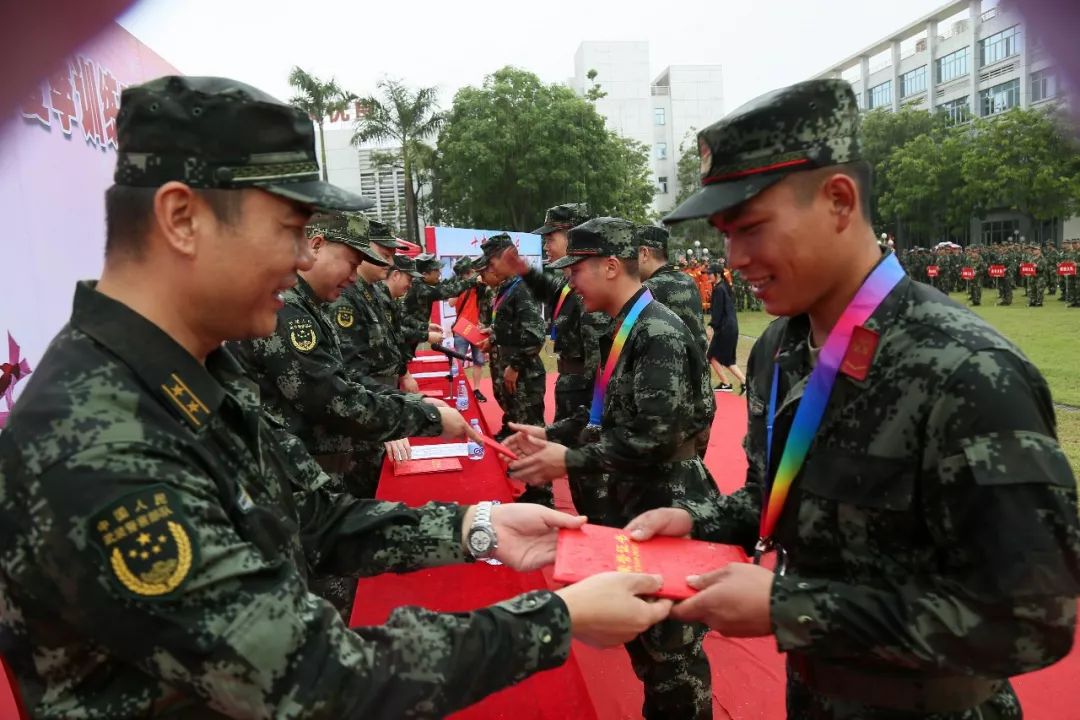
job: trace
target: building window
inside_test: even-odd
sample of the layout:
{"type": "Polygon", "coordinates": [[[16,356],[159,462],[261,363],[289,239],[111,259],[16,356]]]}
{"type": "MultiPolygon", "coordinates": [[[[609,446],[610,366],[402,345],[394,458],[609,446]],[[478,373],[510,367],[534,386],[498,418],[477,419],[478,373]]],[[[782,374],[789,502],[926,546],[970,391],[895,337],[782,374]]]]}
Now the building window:
{"type": "Polygon", "coordinates": [[[868,92],[868,108],[871,109],[892,105],[892,87],[891,80],[880,84],[872,88],[868,92]]]}
{"type": "Polygon", "coordinates": [[[985,117],[1003,112],[1019,105],[1019,78],[1000,84],[980,92],[981,115],[985,117]]]}
{"type": "Polygon", "coordinates": [[[1014,238],[1014,232],[1019,230],[1019,220],[1003,220],[999,221],[982,222],[982,236],[983,244],[987,245],[1008,242],[1012,242],[1014,238]]]}
{"type": "Polygon", "coordinates": [[[1019,50],[1020,39],[1019,26],[1014,26],[1006,30],[994,34],[980,41],[980,48],[981,66],[989,65],[1000,61],[1017,54],[1019,50]]]}
{"type": "Polygon", "coordinates": [[[968,66],[969,48],[966,47],[937,59],[937,77],[939,83],[944,83],[964,76],[968,74],[968,66]]]}
{"type": "Polygon", "coordinates": [[[1044,69],[1031,74],[1030,98],[1031,102],[1037,102],[1055,97],[1058,91],[1056,74],[1052,70],[1044,69]]]}
{"type": "Polygon", "coordinates": [[[657,179],[658,192],[661,194],[668,194],[669,190],[668,183],[668,176],[659,176],[657,179]]]}
{"type": "Polygon", "coordinates": [[[957,124],[967,122],[970,118],[970,107],[967,96],[938,105],[939,111],[946,115],[952,124],[957,124]]]}
{"type": "Polygon", "coordinates": [[[666,113],[665,108],[659,107],[654,109],[654,121],[656,126],[662,126],[666,124],[666,113]]]}
{"type": "Polygon", "coordinates": [[[901,97],[907,97],[919,93],[925,92],[927,88],[927,68],[925,65],[903,74],[900,78],[900,93],[901,97]]]}
{"type": "Polygon", "coordinates": [[[667,143],[663,142],[659,142],[655,144],[655,152],[657,160],[667,160],[667,143]]]}

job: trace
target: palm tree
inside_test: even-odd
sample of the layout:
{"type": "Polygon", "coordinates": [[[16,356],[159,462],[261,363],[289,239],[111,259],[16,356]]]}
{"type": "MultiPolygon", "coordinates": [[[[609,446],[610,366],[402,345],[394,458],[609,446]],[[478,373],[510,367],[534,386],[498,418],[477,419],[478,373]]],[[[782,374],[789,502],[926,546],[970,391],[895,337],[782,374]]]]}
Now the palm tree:
{"type": "Polygon", "coordinates": [[[322,180],[328,180],[327,171],[326,150],[324,136],[324,123],[327,117],[346,108],[348,104],[356,99],[355,95],[340,88],[334,79],[323,81],[295,65],[289,74],[288,81],[299,93],[290,100],[291,105],[307,113],[317,125],[321,154],[322,180]]]}
{"type": "Polygon", "coordinates": [[[388,79],[379,82],[377,87],[382,97],[371,96],[362,98],[358,102],[364,114],[357,119],[355,132],[352,139],[353,144],[359,146],[367,142],[392,142],[401,147],[401,156],[405,181],[406,239],[419,243],[416,190],[414,179],[417,158],[423,153],[423,140],[437,133],[444,121],[445,115],[437,110],[437,90],[433,88],[421,88],[414,91],[397,80],[388,79]]]}

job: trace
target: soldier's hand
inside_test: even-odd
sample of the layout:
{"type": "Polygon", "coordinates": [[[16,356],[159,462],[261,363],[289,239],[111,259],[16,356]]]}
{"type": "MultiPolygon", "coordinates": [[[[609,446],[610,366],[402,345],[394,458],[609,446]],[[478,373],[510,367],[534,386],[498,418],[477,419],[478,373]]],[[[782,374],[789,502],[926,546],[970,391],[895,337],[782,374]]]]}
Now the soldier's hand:
{"type": "Polygon", "coordinates": [[[429,322],[428,325],[428,330],[441,333],[443,332],[443,327],[437,323],[429,322]]]}
{"type": "MultiPolygon", "coordinates": [[[[540,505],[527,503],[496,504],[492,509],[491,521],[496,531],[498,542],[495,558],[504,564],[520,571],[529,571],[538,569],[554,562],[559,528],[580,528],[586,521],[585,517],[566,514],[540,505]]],[[[471,525],[471,520],[467,514],[465,521],[471,525]]]]}
{"type": "Polygon", "coordinates": [[[385,442],[384,445],[387,455],[396,462],[406,461],[411,459],[411,447],[407,438],[385,442]]]}
{"type": "Polygon", "coordinates": [[[662,576],[631,573],[608,572],[592,576],[580,582],[557,591],[567,606],[571,621],[571,632],[576,639],[596,647],[608,647],[624,644],[668,616],[673,603],[668,599],[648,600],[640,597],[657,592],[662,586],[662,576]]]}
{"type": "Polygon", "coordinates": [[[509,393],[512,394],[516,393],[517,383],[519,375],[519,371],[509,366],[507,366],[504,371],[503,378],[504,386],[509,393]]]}
{"type": "Polygon", "coordinates": [[[440,414],[442,425],[442,430],[440,437],[444,439],[459,439],[463,438],[471,439],[479,443],[483,443],[483,436],[469,425],[466,419],[455,408],[447,407],[436,407],[440,414]]]}
{"type": "Polygon", "coordinates": [[[419,387],[417,382],[410,373],[407,373],[401,377],[399,381],[399,387],[402,391],[410,393],[420,393],[419,387]]]}
{"type": "Polygon", "coordinates": [[[510,247],[504,252],[503,257],[512,272],[517,275],[525,275],[529,270],[529,265],[520,255],[516,247],[510,247]]]}
{"type": "Polygon", "coordinates": [[[636,541],[644,541],[658,535],[666,536],[685,537],[691,534],[693,527],[693,520],[689,512],[681,508],[660,508],[645,512],[631,520],[625,527],[625,531],[636,541]]]}
{"type": "Polygon", "coordinates": [[[436,345],[441,344],[444,338],[443,333],[439,330],[429,330],[428,335],[428,341],[432,346],[436,345]]]}
{"type": "Polygon", "coordinates": [[[685,622],[701,622],[729,637],[752,637],[768,635],[772,633],[770,606],[771,587],[775,576],[771,569],[747,563],[733,563],[718,570],[699,576],[691,576],[686,579],[691,587],[701,591],[692,597],[678,604],[672,611],[672,616],[685,622]]]}
{"type": "Polygon", "coordinates": [[[532,437],[540,440],[547,440],[546,431],[544,427],[528,425],[523,425],[515,423],[508,423],[509,428],[515,431],[515,434],[507,438],[504,443],[507,447],[521,457],[529,456],[539,448],[528,441],[528,437],[532,437]]]}
{"type": "Polygon", "coordinates": [[[532,444],[532,452],[511,463],[508,467],[510,477],[523,482],[531,486],[547,486],[556,478],[567,475],[565,457],[568,449],[560,444],[544,440],[540,440],[529,435],[524,435],[524,443],[532,444]]]}

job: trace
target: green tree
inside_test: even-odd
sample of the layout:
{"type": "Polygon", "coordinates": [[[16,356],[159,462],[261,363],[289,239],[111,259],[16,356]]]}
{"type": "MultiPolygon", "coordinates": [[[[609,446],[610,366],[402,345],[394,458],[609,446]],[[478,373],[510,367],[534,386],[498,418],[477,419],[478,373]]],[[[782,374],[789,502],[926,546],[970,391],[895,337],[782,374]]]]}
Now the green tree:
{"type": "Polygon", "coordinates": [[[379,97],[369,96],[358,100],[363,113],[357,120],[352,142],[358,146],[368,142],[391,142],[399,147],[405,183],[405,237],[412,242],[419,242],[419,232],[417,210],[416,161],[425,140],[438,132],[444,121],[445,115],[437,110],[438,95],[435,88],[411,89],[399,81],[387,79],[378,83],[379,97]]]}
{"type": "Polygon", "coordinates": [[[608,93],[602,90],[600,84],[594,81],[599,73],[594,69],[590,69],[586,75],[587,79],[593,82],[593,84],[585,93],[585,98],[591,102],[595,103],[598,100],[606,97],[608,93]]]}
{"type": "MultiPolygon", "coordinates": [[[[707,219],[697,219],[680,223],[671,227],[670,250],[673,256],[684,254],[690,249],[694,249],[694,255],[699,257],[701,248],[709,249],[709,256],[715,259],[723,256],[723,244],[721,235],[708,223],[707,219]]],[[[676,169],[678,190],[676,201],[676,207],[699,190],[701,186],[701,165],[698,147],[696,130],[691,128],[679,146],[679,158],[676,169]]]]}
{"type": "Polygon", "coordinates": [[[482,87],[465,87],[457,93],[437,143],[433,192],[440,220],[462,226],[526,230],[537,227],[545,208],[567,201],[585,201],[596,214],[621,216],[639,222],[646,222],[653,191],[646,148],[609,131],[591,103],[564,86],[542,83],[535,74],[507,66],[486,77],[482,87]]]}
{"type": "Polygon", "coordinates": [[[971,144],[963,155],[962,166],[963,183],[971,200],[973,213],[984,218],[989,211],[1007,209],[1026,214],[1030,220],[1041,221],[1070,216],[1080,211],[1080,152],[1075,138],[1058,112],[1048,113],[1039,109],[1024,110],[1017,108],[997,117],[976,119],[973,124],[971,144]]]}
{"type": "Polygon", "coordinates": [[[322,179],[327,181],[327,172],[326,151],[324,137],[324,123],[328,116],[345,109],[357,96],[342,89],[333,78],[327,81],[323,81],[295,65],[290,72],[288,81],[299,93],[290,100],[290,104],[308,114],[316,124],[318,129],[321,154],[321,165],[322,179]]]}

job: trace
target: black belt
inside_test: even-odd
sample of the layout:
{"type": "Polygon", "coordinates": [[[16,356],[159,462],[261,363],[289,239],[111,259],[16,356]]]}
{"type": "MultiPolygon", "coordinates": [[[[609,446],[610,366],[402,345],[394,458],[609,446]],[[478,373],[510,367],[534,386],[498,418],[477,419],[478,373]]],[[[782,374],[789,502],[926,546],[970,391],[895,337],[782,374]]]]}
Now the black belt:
{"type": "Polygon", "coordinates": [[[585,375],[586,371],[584,360],[580,358],[568,358],[560,355],[557,360],[557,369],[560,374],[585,375]]]}
{"type": "Polygon", "coordinates": [[[862,670],[818,660],[793,652],[789,657],[789,666],[797,679],[813,691],[876,707],[902,711],[933,713],[961,712],[981,705],[1001,690],[1005,681],[973,676],[945,675],[896,675],[862,670]]]}

